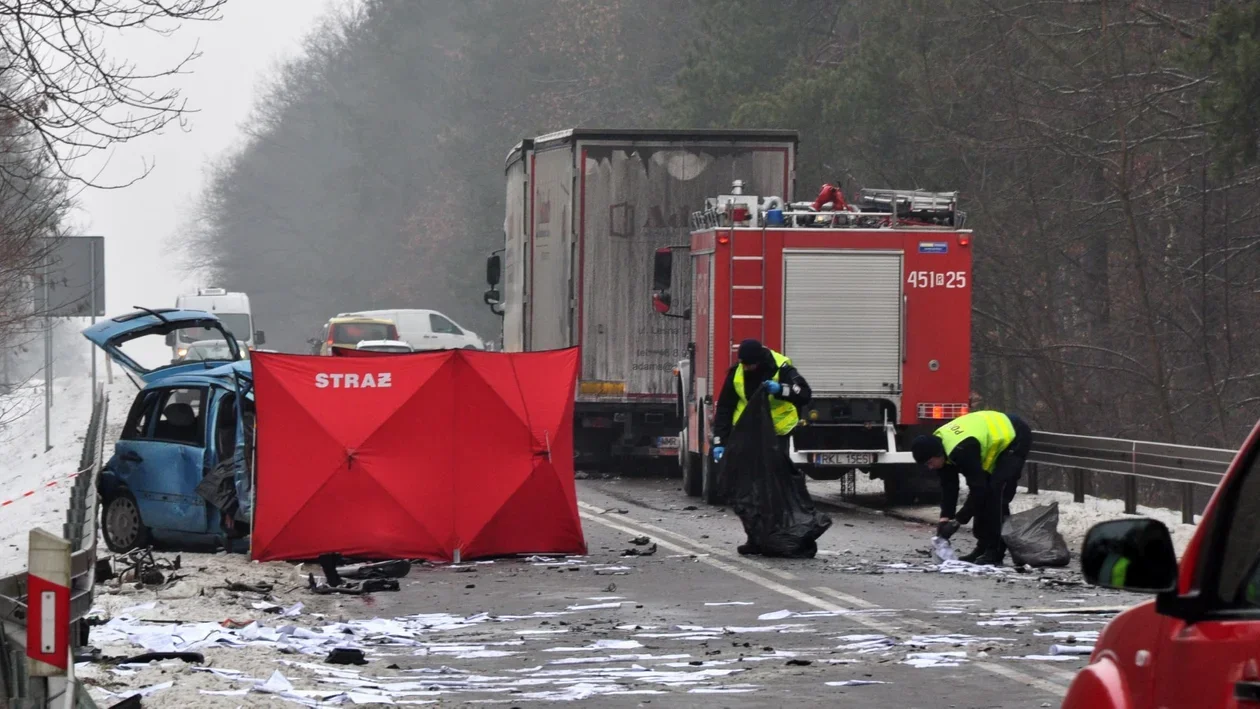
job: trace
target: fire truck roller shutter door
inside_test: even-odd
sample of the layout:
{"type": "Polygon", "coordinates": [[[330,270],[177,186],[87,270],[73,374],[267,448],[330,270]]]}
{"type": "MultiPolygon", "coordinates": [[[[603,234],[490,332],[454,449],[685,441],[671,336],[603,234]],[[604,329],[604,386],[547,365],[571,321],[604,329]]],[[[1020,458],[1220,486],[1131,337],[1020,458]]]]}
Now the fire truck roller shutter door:
{"type": "Polygon", "coordinates": [[[895,393],[901,390],[902,354],[902,256],[901,252],[837,250],[833,251],[787,251],[784,255],[784,349],[802,372],[807,372],[814,393],[895,393]]]}

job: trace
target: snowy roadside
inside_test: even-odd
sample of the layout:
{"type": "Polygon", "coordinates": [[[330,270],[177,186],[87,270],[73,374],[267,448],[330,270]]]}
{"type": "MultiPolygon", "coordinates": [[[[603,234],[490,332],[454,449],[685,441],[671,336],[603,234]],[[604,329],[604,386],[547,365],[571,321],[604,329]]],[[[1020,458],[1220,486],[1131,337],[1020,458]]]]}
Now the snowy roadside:
{"type": "MultiPolygon", "coordinates": [[[[1124,501],[1087,497],[1084,503],[1075,503],[1070,492],[1042,490],[1035,495],[1029,494],[1026,487],[1021,487],[1010,508],[1015,513],[1057,501],[1060,515],[1059,529],[1073,555],[1078,555],[1086,534],[1093,525],[1107,520],[1148,517],[1162,522],[1169,528],[1178,555],[1182,554],[1197,528],[1193,525],[1182,524],[1180,511],[1139,505],[1137,515],[1124,514],[1124,501]]],[[[882,481],[872,479],[860,473],[856,481],[856,503],[868,506],[883,505],[882,481]]],[[[895,507],[898,514],[934,524],[939,520],[939,506],[933,504],[895,507]]],[[[816,495],[840,497],[840,482],[809,481],[809,490],[816,495]]],[[[961,495],[965,498],[965,488],[961,495]]]]}
{"type": "MultiPolygon", "coordinates": [[[[6,422],[0,429],[0,457],[5,463],[0,469],[0,501],[13,500],[11,504],[0,507],[0,576],[7,576],[26,569],[29,530],[38,526],[57,535],[62,534],[72,482],[70,476],[78,471],[84,437],[91,417],[92,403],[91,378],[87,374],[54,378],[54,405],[51,412],[51,450],[45,452],[43,381],[34,380],[0,399],[0,417],[6,422]]],[[[113,384],[105,386],[110,397],[109,424],[121,425],[136,389],[125,377],[115,377],[113,384]]]]}

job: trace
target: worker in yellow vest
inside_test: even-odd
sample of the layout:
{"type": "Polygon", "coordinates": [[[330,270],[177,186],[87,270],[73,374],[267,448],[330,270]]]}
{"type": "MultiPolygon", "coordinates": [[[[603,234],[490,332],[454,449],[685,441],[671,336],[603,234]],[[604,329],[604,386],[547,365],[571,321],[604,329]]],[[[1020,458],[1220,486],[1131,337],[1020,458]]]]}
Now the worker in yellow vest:
{"type": "MultiPolygon", "coordinates": [[[[725,451],[725,443],[745,409],[749,400],[764,383],[770,396],[770,413],[778,440],[779,450],[785,458],[789,457],[790,435],[800,422],[798,407],[809,403],[812,395],[809,385],[796,369],[789,358],[764,346],[757,339],[746,339],[740,343],[737,354],[738,362],[730,368],[719,394],[713,424],[713,451],[714,461],[720,461],[725,451]]],[[[737,548],[740,554],[757,554],[756,545],[751,541],[737,548]]]]}
{"type": "Polygon", "coordinates": [[[974,519],[973,532],[978,542],[976,549],[959,559],[980,564],[1001,565],[1006,549],[1001,537],[1002,522],[1010,513],[1009,503],[1013,499],[1023,467],[1029,454],[1033,438],[1031,428],[1020,417],[995,411],[977,411],[959,417],[939,428],[932,435],[920,435],[911,443],[914,461],[940,474],[942,492],[941,515],[937,533],[947,538],[961,525],[974,519]],[[961,509],[956,511],[960,475],[967,481],[968,497],[961,509]]]}

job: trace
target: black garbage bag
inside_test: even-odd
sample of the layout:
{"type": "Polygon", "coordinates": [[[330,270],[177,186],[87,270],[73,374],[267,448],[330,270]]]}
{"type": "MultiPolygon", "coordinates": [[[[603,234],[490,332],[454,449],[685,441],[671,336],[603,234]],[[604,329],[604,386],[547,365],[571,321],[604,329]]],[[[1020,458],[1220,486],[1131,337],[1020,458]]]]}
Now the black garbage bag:
{"type": "Polygon", "coordinates": [[[729,438],[719,471],[719,490],[741,520],[749,539],[766,556],[812,558],[817,552],[816,540],[833,524],[828,516],[817,511],[806,488],[805,479],[779,447],[769,409],[768,397],[763,385],[752,398],[729,438]]]}
{"type": "Polygon", "coordinates": [[[1058,502],[1047,504],[1011,515],[1004,522],[1002,528],[1002,538],[1008,548],[1015,563],[1035,567],[1066,567],[1070,561],[1070,553],[1064,539],[1057,529],[1059,521],[1058,502]]]}

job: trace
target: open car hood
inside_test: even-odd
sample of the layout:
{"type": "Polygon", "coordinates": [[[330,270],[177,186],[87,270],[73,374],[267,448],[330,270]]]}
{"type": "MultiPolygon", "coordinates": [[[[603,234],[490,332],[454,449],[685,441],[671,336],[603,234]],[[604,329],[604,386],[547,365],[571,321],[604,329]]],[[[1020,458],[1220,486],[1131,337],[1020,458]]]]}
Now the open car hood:
{"type": "Polygon", "coordinates": [[[179,374],[210,371],[222,365],[231,364],[239,360],[240,354],[239,346],[214,315],[204,311],[171,309],[144,309],[98,322],[84,329],[82,333],[87,339],[105,351],[113,360],[148,384],[179,374]],[[233,356],[234,360],[201,360],[172,364],[154,368],[145,368],[121,350],[123,345],[138,338],[152,335],[163,336],[185,328],[197,328],[218,330],[222,334],[233,356]]]}

